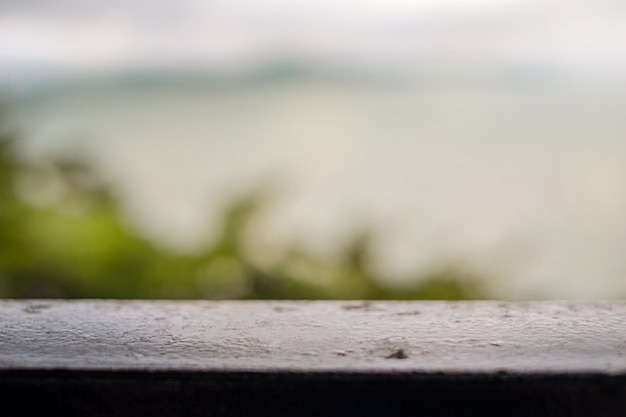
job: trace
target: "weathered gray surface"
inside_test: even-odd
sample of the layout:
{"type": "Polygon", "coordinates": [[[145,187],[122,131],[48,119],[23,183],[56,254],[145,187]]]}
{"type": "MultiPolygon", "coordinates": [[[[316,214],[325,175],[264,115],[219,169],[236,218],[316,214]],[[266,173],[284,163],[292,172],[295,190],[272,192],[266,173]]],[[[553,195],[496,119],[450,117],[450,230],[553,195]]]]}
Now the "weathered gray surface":
{"type": "Polygon", "coordinates": [[[590,374],[626,375],[626,302],[545,302],[541,303],[453,302],[191,302],[46,301],[0,301],[0,371],[38,370],[193,371],[231,372],[236,371],[366,373],[370,372],[426,374],[440,372],[465,374],[505,372],[509,374],[590,374]]]}

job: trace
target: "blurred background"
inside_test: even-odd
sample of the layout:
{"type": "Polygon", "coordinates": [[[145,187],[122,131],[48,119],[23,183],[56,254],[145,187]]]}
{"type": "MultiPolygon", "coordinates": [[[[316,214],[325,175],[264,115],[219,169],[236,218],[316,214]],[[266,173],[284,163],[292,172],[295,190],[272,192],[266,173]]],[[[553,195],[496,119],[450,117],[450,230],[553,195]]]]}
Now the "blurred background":
{"type": "Polygon", "coordinates": [[[0,297],[149,298],[575,299],[626,298],[626,4],[615,0],[373,0],[367,1],[201,0],[3,0],[0,9],[0,297]]]}

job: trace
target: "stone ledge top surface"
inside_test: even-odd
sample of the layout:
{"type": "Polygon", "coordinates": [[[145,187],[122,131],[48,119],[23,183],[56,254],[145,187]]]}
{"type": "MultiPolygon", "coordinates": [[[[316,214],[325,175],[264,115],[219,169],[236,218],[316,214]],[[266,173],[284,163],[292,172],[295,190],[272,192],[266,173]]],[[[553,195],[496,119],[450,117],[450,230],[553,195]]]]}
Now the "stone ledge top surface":
{"type": "Polygon", "coordinates": [[[524,375],[593,373],[611,375],[626,375],[626,302],[535,302],[513,303],[502,302],[372,301],[102,301],[0,300],[0,371],[41,370],[114,371],[281,372],[388,373],[431,374],[435,373],[484,374],[500,372],[524,375]]]}

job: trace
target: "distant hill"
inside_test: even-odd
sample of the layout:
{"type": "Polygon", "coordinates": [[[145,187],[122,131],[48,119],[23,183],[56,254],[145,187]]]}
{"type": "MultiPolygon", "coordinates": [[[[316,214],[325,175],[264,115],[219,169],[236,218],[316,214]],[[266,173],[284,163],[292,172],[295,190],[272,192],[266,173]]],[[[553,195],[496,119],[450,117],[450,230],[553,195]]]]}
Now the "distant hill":
{"type": "Polygon", "coordinates": [[[32,77],[30,83],[28,76],[23,76],[20,83],[14,84],[0,82],[0,96],[24,103],[51,99],[55,97],[74,94],[123,91],[162,91],[199,90],[246,89],[285,83],[309,83],[339,86],[396,87],[420,86],[453,88],[470,86],[474,87],[525,88],[531,86],[555,84],[559,81],[555,74],[544,68],[501,68],[486,70],[462,71],[439,68],[423,68],[405,73],[364,70],[347,67],[333,67],[286,60],[276,62],[239,72],[219,71],[194,68],[186,69],[152,69],[118,72],[101,75],[91,75],[73,76],[60,72],[40,73],[32,77]]]}
{"type": "Polygon", "coordinates": [[[221,89],[231,89],[248,88],[270,84],[300,82],[311,82],[335,85],[368,85],[393,84],[404,81],[402,77],[392,74],[387,74],[323,67],[294,62],[279,62],[250,70],[241,72],[211,71],[194,69],[180,70],[148,70],[121,72],[104,75],[72,77],[65,75],[50,76],[45,78],[38,77],[32,85],[13,90],[8,86],[8,92],[19,100],[43,99],[62,94],[91,91],[138,90],[221,89]]]}

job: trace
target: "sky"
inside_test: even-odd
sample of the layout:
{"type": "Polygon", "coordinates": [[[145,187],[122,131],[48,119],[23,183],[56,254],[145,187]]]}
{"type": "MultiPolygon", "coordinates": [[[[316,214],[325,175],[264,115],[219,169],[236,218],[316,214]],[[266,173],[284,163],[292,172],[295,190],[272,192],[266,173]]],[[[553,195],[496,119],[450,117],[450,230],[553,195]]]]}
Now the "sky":
{"type": "Polygon", "coordinates": [[[0,82],[18,83],[55,76],[92,76],[136,70],[170,70],[191,69],[227,71],[246,71],[283,59],[370,71],[408,72],[426,69],[467,72],[500,69],[556,73],[560,76],[591,79],[599,82],[608,77],[620,77],[626,67],[626,49],[622,46],[626,35],[626,5],[614,0],[568,2],[564,0],[385,0],[302,1],[272,0],[162,0],[158,1],[130,0],[99,1],[91,0],[2,0],[0,4],[0,82]]]}

